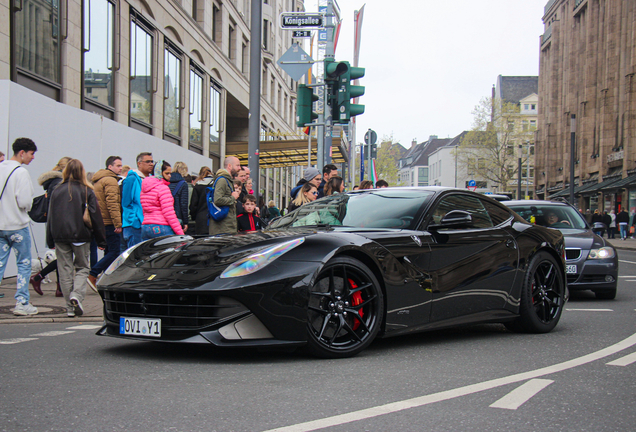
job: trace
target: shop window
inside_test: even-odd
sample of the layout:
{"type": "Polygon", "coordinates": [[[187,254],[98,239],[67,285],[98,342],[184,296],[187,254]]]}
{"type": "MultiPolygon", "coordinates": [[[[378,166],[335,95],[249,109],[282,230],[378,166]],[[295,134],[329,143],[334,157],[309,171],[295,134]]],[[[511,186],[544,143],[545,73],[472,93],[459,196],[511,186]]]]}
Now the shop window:
{"type": "Polygon", "coordinates": [[[204,74],[198,68],[193,66],[190,70],[190,82],[189,125],[189,148],[197,153],[202,154],[202,134],[203,112],[203,90],[204,74]]]}
{"type": "Polygon", "coordinates": [[[176,139],[178,144],[180,135],[181,107],[182,96],[181,87],[182,54],[169,44],[166,44],[164,64],[164,132],[165,133],[173,136],[168,138],[176,139]]]}
{"type": "Polygon", "coordinates": [[[209,122],[210,126],[209,141],[209,148],[210,156],[215,155],[220,156],[220,134],[222,129],[220,124],[221,120],[221,88],[217,84],[213,82],[210,87],[210,108],[209,112],[210,114],[209,122]]]}

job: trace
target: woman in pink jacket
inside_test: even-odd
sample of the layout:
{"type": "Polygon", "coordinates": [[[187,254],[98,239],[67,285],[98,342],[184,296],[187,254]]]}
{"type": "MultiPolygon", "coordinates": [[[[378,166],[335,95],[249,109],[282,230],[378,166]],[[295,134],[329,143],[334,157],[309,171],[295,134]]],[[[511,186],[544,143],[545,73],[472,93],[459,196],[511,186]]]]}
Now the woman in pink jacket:
{"type": "Polygon", "coordinates": [[[143,211],[144,219],[142,226],[142,240],[146,240],[157,237],[176,234],[183,235],[183,231],[174,210],[174,199],[168,186],[171,174],[171,165],[164,160],[160,160],[154,165],[153,174],[147,177],[142,181],[141,196],[141,203],[143,211]]]}

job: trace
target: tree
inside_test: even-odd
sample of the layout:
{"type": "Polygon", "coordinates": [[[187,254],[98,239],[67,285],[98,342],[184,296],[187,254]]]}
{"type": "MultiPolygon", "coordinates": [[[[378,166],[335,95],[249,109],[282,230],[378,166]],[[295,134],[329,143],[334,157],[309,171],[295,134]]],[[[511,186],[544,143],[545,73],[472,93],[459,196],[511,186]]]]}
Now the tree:
{"type": "MultiPolygon", "coordinates": [[[[457,160],[458,167],[463,168],[468,175],[481,180],[485,180],[496,186],[502,191],[507,191],[511,180],[516,178],[518,171],[518,153],[515,149],[519,146],[529,141],[533,141],[532,132],[522,130],[519,119],[519,105],[497,99],[483,98],[473,111],[474,119],[473,128],[464,135],[455,153],[457,160]]],[[[527,151],[522,160],[522,165],[527,161],[527,151]]]]}
{"type": "Polygon", "coordinates": [[[381,143],[378,147],[376,163],[376,171],[379,179],[382,179],[386,181],[392,186],[396,186],[398,182],[398,168],[399,152],[396,146],[393,142],[393,136],[388,137],[384,136],[381,143]]]}

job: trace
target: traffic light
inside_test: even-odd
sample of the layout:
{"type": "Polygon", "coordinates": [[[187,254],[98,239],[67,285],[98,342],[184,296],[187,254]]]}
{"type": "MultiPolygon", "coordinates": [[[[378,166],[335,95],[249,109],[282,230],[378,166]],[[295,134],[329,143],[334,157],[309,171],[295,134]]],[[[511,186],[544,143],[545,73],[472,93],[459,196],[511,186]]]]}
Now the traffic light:
{"type": "Polygon", "coordinates": [[[314,120],[318,118],[318,114],[312,111],[313,107],[313,102],[317,101],[319,97],[315,95],[312,88],[300,83],[297,90],[297,108],[296,123],[298,127],[302,127],[306,124],[312,123],[314,120]]]}
{"type": "Polygon", "coordinates": [[[365,91],[364,86],[354,85],[350,82],[364,76],[365,72],[365,68],[353,67],[346,61],[338,62],[327,60],[325,62],[325,80],[333,80],[331,100],[332,116],[334,123],[348,124],[351,117],[364,113],[365,107],[362,105],[352,103],[351,99],[359,97],[363,95],[365,91]]]}

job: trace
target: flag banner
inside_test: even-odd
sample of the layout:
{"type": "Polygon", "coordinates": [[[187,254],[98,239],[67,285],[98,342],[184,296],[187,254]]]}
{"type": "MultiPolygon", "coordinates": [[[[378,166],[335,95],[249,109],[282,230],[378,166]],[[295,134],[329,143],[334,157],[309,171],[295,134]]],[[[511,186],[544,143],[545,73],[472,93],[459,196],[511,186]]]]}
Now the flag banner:
{"type": "Polygon", "coordinates": [[[375,185],[378,180],[378,178],[376,168],[376,163],[375,159],[372,159],[371,162],[370,177],[370,179],[373,183],[374,188],[375,186],[375,185]]]}

